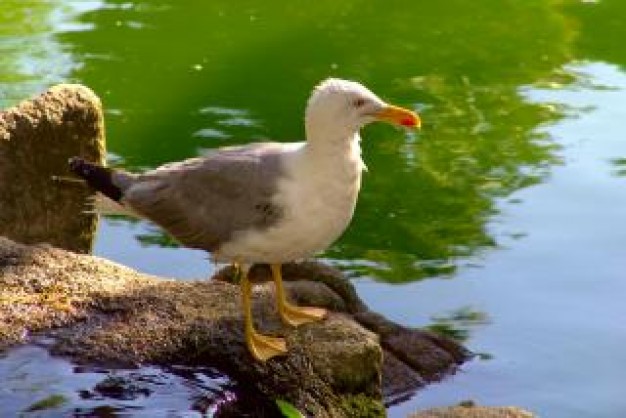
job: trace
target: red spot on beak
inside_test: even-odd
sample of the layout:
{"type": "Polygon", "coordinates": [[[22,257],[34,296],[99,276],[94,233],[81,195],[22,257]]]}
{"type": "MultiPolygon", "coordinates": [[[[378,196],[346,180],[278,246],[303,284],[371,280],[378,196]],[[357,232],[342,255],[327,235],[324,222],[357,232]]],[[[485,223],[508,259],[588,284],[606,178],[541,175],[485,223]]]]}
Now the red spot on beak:
{"type": "Polygon", "coordinates": [[[394,124],[412,128],[421,128],[421,121],[419,116],[415,112],[399,107],[391,105],[387,105],[378,113],[374,116],[379,120],[394,124]]]}
{"type": "Polygon", "coordinates": [[[403,118],[400,122],[401,125],[408,127],[415,127],[417,124],[415,119],[414,118],[406,117],[407,118],[403,118]]]}

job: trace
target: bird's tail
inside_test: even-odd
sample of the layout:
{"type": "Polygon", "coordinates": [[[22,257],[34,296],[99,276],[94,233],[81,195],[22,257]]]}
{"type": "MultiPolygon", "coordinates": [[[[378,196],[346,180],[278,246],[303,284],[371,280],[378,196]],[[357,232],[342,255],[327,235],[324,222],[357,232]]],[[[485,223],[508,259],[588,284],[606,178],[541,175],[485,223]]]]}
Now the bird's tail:
{"type": "Polygon", "coordinates": [[[112,177],[114,173],[113,169],[105,167],[92,163],[88,162],[81,158],[77,157],[72,157],[68,162],[70,170],[78,176],[84,179],[90,187],[96,190],[115,202],[119,202],[123,195],[122,190],[114,184],[112,177]]]}

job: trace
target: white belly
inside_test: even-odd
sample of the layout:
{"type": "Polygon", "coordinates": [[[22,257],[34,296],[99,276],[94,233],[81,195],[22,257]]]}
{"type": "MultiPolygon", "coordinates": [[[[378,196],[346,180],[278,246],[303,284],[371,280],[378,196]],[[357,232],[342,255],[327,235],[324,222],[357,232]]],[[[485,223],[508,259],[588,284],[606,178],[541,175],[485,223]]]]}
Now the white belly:
{"type": "Polygon", "coordinates": [[[294,163],[288,177],[281,182],[275,203],[284,209],[284,217],[276,225],[264,230],[256,230],[235,234],[231,240],[220,248],[214,255],[217,260],[246,262],[283,263],[306,258],[326,249],[344,232],[353,216],[361,181],[362,162],[358,153],[355,159],[345,160],[343,168],[330,164],[325,167],[303,165],[298,160],[294,163]]]}

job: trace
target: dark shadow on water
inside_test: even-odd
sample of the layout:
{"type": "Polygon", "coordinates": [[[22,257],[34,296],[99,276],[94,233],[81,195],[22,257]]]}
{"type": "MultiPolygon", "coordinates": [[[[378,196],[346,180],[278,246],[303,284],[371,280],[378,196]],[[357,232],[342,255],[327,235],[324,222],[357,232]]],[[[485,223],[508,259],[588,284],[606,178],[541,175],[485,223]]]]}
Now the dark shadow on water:
{"type": "Polygon", "coordinates": [[[202,417],[207,416],[223,417],[271,415],[277,412],[276,408],[270,401],[249,393],[234,384],[226,377],[214,369],[205,367],[170,366],[165,368],[152,366],[133,369],[114,369],[79,366],[61,358],[49,356],[46,347],[48,343],[27,345],[8,351],[0,360],[0,379],[2,386],[0,393],[0,417],[20,416],[28,411],[47,417],[62,416],[89,417],[158,416],[202,417]]]}

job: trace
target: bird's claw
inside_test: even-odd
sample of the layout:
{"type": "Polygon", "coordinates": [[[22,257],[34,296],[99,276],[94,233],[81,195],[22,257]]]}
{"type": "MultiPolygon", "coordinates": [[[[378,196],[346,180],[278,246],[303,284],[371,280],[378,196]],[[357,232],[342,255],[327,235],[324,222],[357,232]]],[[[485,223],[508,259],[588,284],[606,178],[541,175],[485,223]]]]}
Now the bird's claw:
{"type": "Polygon", "coordinates": [[[267,336],[267,335],[260,334],[252,330],[247,337],[247,345],[250,352],[257,360],[264,362],[276,356],[287,355],[287,350],[285,338],[267,336]]]}
{"type": "Polygon", "coordinates": [[[280,312],[280,316],[284,322],[292,326],[296,327],[303,324],[318,321],[324,319],[327,314],[327,310],[322,308],[314,307],[299,307],[285,302],[280,312]]]}

